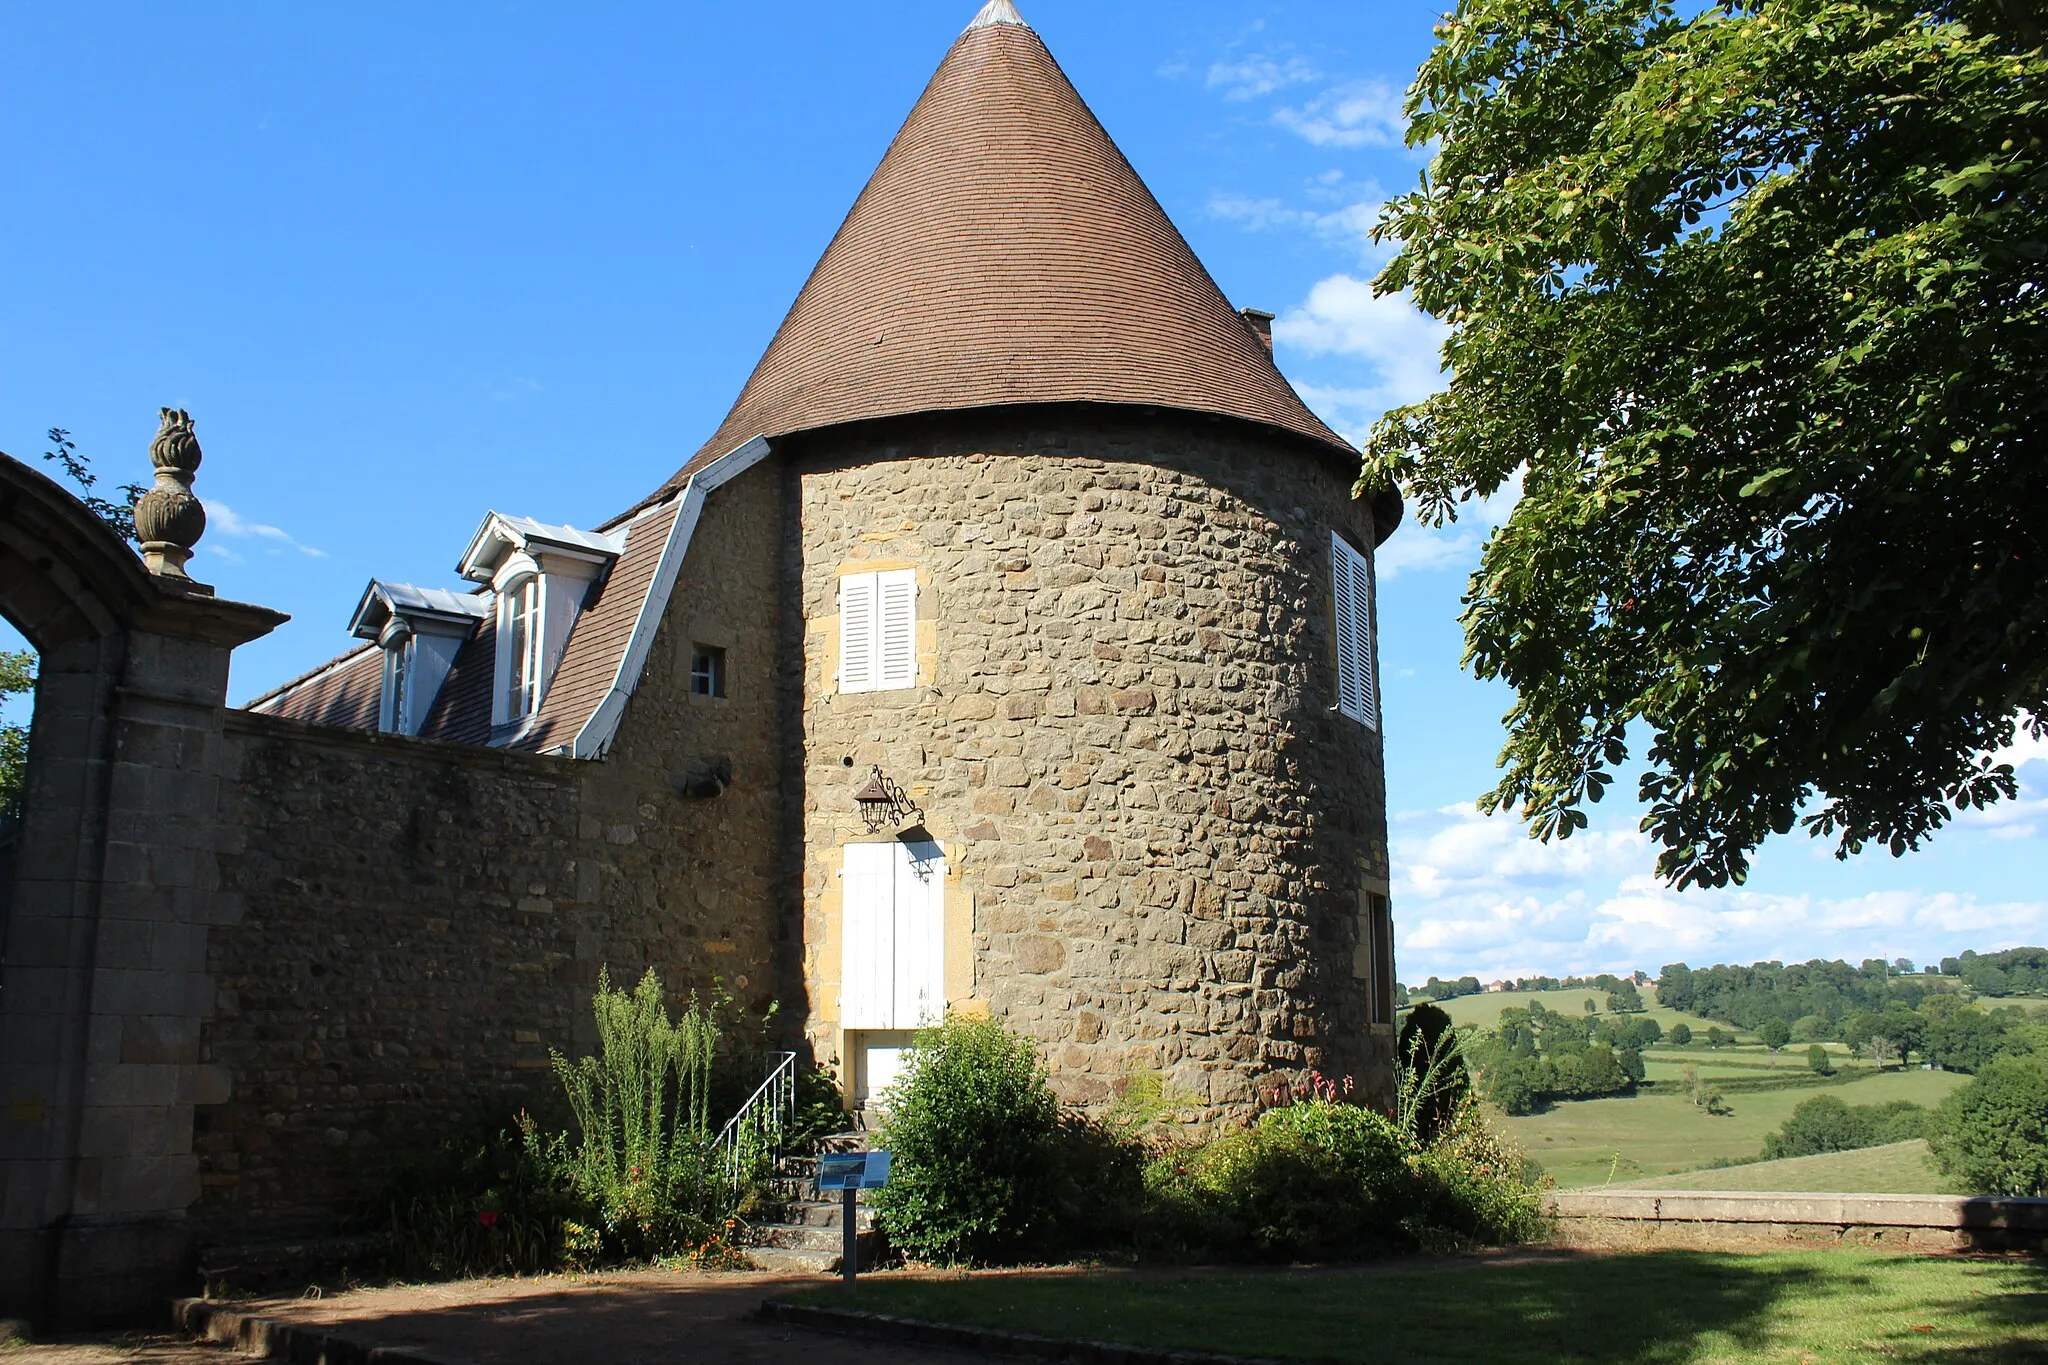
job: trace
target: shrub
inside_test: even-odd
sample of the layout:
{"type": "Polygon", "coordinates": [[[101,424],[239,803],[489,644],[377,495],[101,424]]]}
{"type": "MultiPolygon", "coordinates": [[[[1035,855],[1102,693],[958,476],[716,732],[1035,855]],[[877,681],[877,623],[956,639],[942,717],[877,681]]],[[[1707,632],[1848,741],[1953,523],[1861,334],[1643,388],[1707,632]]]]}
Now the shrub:
{"type": "Polygon", "coordinates": [[[1761,1159],[1768,1160],[1849,1150],[1909,1140],[1926,1134],[1928,1111],[1909,1101],[1899,1100],[1871,1106],[1849,1106],[1835,1096],[1821,1095],[1801,1102],[1778,1131],[1766,1137],[1761,1159]]]}
{"type": "Polygon", "coordinates": [[[1828,1052],[1820,1043],[1813,1043],[1808,1047],[1807,1056],[1809,1067],[1814,1073],[1824,1076],[1832,1075],[1834,1071],[1828,1052]]]}
{"type": "Polygon", "coordinates": [[[1174,1254],[1226,1260],[1297,1260],[1337,1255],[1353,1249],[1365,1237],[1363,1215],[1367,1201],[1335,1156],[1317,1147],[1296,1130],[1263,1126],[1218,1137],[1196,1148],[1162,1157],[1146,1168],[1146,1188],[1152,1210],[1147,1242],[1174,1254]]]}
{"type": "Polygon", "coordinates": [[[433,1154],[401,1171],[387,1199],[383,1249],[390,1270],[412,1279],[531,1273],[553,1269],[564,1257],[568,1228],[585,1210],[565,1180],[561,1138],[546,1139],[528,1114],[520,1114],[516,1128],[445,1140],[433,1154]]]}
{"type": "Polygon", "coordinates": [[[1681,1047],[1688,1046],[1692,1040],[1692,1031],[1688,1024],[1681,1022],[1674,1025],[1669,1034],[1669,1040],[1673,1045],[1681,1047]]]}
{"type": "Polygon", "coordinates": [[[1791,1039],[1792,1028],[1782,1017],[1773,1016],[1764,1020],[1758,1030],[1761,1041],[1770,1051],[1775,1052],[1784,1047],[1791,1039]]]}
{"type": "Polygon", "coordinates": [[[1431,1003],[1412,1008],[1399,1033],[1398,1050],[1402,1068],[1402,1120],[1420,1143],[1429,1143],[1448,1127],[1470,1096],[1471,1084],[1452,1021],[1447,1013],[1431,1003]]]}
{"type": "Polygon", "coordinates": [[[945,1263],[1004,1261],[1051,1245],[1057,1236],[1060,1111],[1038,1052],[1029,1040],[1010,1034],[996,1020],[953,1017],[917,1036],[880,1135],[880,1145],[894,1152],[890,1184],[876,1194],[874,1209],[892,1244],[912,1258],[945,1263]]]}
{"type": "Polygon", "coordinates": [[[1408,1199],[1411,1209],[1401,1223],[1419,1245],[1430,1250],[1446,1249],[1462,1242],[1509,1244],[1532,1240],[1544,1233],[1543,1196],[1537,1182],[1541,1172],[1485,1123],[1476,1105],[1467,1104],[1450,1130],[1434,1145],[1410,1156],[1408,1164],[1415,1179],[1408,1199]]]}
{"type": "Polygon", "coordinates": [[[2048,1072],[2038,1058],[2009,1056],[1990,1061],[1969,1085],[1951,1094],[1942,1104],[1930,1126],[1930,1144],[1938,1168],[1969,1191],[1982,1194],[2035,1197],[2048,1196],[2048,1072]]]}

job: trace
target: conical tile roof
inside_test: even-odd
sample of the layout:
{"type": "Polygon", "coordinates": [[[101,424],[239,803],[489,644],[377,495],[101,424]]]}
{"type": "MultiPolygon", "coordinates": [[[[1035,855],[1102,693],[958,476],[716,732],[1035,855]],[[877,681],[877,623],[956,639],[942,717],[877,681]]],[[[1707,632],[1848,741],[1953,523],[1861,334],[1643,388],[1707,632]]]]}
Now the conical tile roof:
{"type": "Polygon", "coordinates": [[[1351,459],[1352,449],[1310,412],[1275,367],[1266,348],[1237,314],[1010,0],[992,0],[953,46],[829,246],[721,427],[671,483],[756,434],[773,436],[876,417],[1000,405],[1073,401],[1153,405],[1245,419],[1305,437],[1351,459]]]}

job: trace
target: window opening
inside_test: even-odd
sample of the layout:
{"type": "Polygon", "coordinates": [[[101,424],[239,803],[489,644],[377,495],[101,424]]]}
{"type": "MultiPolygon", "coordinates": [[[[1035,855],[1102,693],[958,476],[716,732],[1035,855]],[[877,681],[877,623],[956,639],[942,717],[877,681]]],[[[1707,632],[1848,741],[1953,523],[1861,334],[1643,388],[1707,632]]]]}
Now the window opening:
{"type": "Polygon", "coordinates": [[[539,578],[527,577],[508,591],[503,625],[507,633],[507,664],[505,717],[508,722],[523,719],[537,709],[539,698],[539,578]]]}
{"type": "Polygon", "coordinates": [[[723,648],[698,644],[693,646],[691,688],[694,695],[721,698],[726,697],[726,652],[723,648]]]}

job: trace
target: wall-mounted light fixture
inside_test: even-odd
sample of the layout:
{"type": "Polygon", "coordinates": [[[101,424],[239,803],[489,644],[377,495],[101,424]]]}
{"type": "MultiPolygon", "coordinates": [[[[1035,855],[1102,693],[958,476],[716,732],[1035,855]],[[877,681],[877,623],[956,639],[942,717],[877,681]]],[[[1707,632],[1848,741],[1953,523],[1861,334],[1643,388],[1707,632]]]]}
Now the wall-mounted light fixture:
{"type": "Polygon", "coordinates": [[[867,830],[872,834],[889,825],[900,826],[923,820],[923,813],[896,784],[887,777],[877,765],[872,768],[869,780],[854,796],[867,830]]]}

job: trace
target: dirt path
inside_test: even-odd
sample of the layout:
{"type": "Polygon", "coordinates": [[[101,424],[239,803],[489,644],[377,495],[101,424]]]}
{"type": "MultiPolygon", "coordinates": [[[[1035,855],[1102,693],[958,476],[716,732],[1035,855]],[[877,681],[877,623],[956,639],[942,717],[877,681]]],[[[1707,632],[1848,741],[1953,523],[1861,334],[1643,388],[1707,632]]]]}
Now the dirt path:
{"type": "MultiPolygon", "coordinates": [[[[820,1277],[761,1273],[670,1272],[650,1270],[364,1289],[318,1297],[240,1302],[235,1307],[381,1346],[407,1346],[465,1365],[694,1365],[698,1362],[761,1365],[801,1362],[805,1365],[963,1365],[981,1357],[908,1349],[801,1331],[753,1317],[761,1301],[775,1294],[830,1283],[820,1277]]],[[[6,1365],[118,1365],[113,1361],[41,1359],[42,1347],[10,1357],[6,1365]]],[[[222,1365],[222,1356],[189,1359],[135,1360],[129,1365],[222,1365]]]]}

